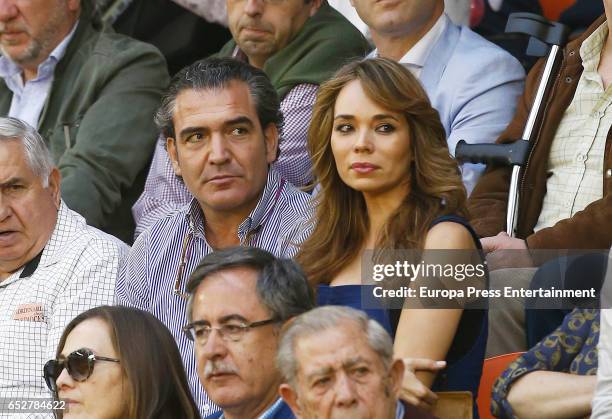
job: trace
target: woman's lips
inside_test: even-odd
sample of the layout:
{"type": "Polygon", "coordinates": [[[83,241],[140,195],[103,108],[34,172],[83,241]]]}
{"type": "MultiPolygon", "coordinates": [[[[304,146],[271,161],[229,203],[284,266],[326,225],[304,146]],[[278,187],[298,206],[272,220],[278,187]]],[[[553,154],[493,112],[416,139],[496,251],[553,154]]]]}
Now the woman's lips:
{"type": "Polygon", "coordinates": [[[362,162],[358,162],[351,165],[351,169],[358,173],[363,174],[371,173],[379,168],[379,166],[369,163],[362,162]]]}

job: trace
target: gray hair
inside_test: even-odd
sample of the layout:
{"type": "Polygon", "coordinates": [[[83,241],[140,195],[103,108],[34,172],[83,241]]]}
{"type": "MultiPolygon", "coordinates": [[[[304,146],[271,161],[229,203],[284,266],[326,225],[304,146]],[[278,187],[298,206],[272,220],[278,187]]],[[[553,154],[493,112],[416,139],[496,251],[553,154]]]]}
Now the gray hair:
{"type": "Polygon", "coordinates": [[[295,355],[295,348],[299,339],[318,334],[324,331],[338,327],[341,327],[342,323],[351,322],[357,325],[367,339],[369,345],[379,356],[385,368],[389,369],[393,361],[393,343],[389,334],[377,321],[370,319],[365,312],[344,306],[323,306],[310,311],[299,316],[286,326],[282,333],[277,354],[277,366],[284,378],[290,386],[296,389],[296,379],[298,367],[295,355]]]}
{"type": "Polygon", "coordinates": [[[41,179],[43,187],[48,187],[48,179],[54,165],[50,152],[45,142],[40,134],[35,129],[25,122],[19,119],[11,117],[0,117],[0,141],[19,141],[23,146],[28,165],[35,175],[41,179]]]}
{"type": "Polygon", "coordinates": [[[248,85],[250,93],[254,100],[260,124],[263,129],[271,123],[275,124],[280,131],[282,120],[282,115],[280,111],[280,99],[270,80],[264,72],[244,62],[231,58],[207,58],[195,62],[179,71],[172,79],[168,88],[162,99],[161,105],[155,116],[155,123],[165,137],[175,138],[173,123],[177,95],[186,90],[213,90],[225,88],[234,80],[241,81],[248,85]]]}
{"type": "Polygon", "coordinates": [[[314,293],[311,288],[304,273],[297,263],[289,259],[277,258],[265,250],[252,247],[233,247],[211,253],[204,257],[189,278],[187,286],[189,297],[187,308],[188,322],[192,321],[193,298],[198,287],[206,278],[213,273],[237,267],[248,267],[254,269],[258,274],[256,292],[260,301],[270,313],[272,317],[282,322],[307,311],[314,307],[314,293]]]}

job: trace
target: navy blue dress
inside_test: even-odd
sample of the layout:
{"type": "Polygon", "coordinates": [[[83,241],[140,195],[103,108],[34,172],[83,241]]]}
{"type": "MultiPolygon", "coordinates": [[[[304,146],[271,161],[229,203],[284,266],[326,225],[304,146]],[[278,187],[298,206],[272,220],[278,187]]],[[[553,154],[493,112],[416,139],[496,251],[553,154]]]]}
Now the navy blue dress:
{"type": "MultiPolygon", "coordinates": [[[[488,324],[486,310],[480,309],[464,310],[456,333],[446,358],[447,367],[438,373],[437,377],[432,387],[432,391],[471,391],[474,397],[474,417],[478,418],[476,401],[485,353],[488,330],[488,324]]],[[[319,285],[317,291],[317,305],[340,305],[352,307],[362,310],[362,285],[343,285],[339,286],[319,285]]],[[[382,309],[364,309],[368,316],[377,321],[394,337],[396,324],[394,324],[392,311],[382,309]]],[[[450,215],[439,217],[432,222],[430,228],[441,222],[454,222],[462,225],[469,230],[478,249],[482,250],[479,238],[466,220],[460,216],[450,215]]]]}

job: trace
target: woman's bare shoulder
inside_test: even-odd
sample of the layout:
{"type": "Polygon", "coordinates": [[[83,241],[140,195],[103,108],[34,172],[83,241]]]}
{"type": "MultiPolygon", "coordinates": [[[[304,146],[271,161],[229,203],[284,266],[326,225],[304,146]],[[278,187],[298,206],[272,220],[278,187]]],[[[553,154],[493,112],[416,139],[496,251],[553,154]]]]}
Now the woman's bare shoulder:
{"type": "Polygon", "coordinates": [[[474,249],[476,248],[472,234],[465,226],[459,223],[449,221],[445,221],[437,224],[430,229],[427,233],[424,245],[424,249],[474,249]]]}

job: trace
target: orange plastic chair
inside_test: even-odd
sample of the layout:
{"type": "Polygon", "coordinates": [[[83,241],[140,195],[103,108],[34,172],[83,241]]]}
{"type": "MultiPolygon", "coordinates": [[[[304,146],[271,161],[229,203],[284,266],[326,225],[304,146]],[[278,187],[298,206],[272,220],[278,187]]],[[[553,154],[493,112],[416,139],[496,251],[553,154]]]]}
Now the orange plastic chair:
{"type": "Polygon", "coordinates": [[[577,0],[539,0],[542,7],[544,16],[549,19],[555,21],[559,19],[561,13],[570,6],[574,4],[577,0]]]}
{"type": "Polygon", "coordinates": [[[493,386],[496,380],[508,366],[512,362],[525,352],[516,352],[489,358],[484,360],[483,369],[478,394],[477,403],[480,419],[494,419],[490,411],[490,406],[493,386]]]}

